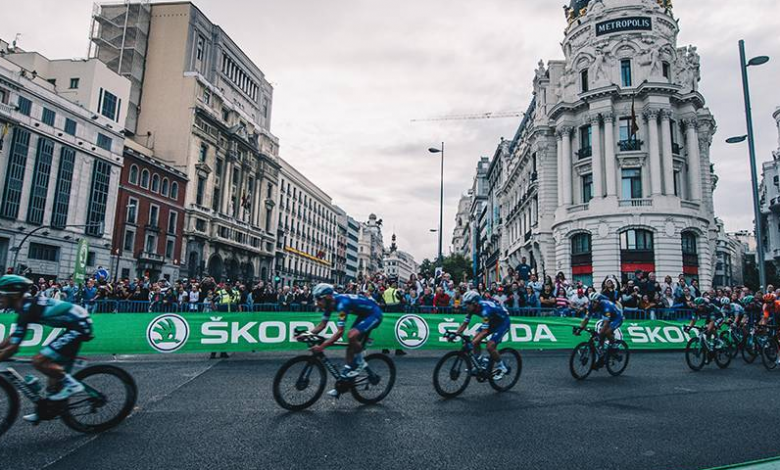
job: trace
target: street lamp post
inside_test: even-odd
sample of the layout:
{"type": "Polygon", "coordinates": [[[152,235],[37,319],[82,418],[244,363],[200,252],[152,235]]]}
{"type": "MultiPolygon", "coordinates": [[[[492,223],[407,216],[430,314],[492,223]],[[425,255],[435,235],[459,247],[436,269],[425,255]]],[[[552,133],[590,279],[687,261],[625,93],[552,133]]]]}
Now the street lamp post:
{"type": "Polygon", "coordinates": [[[765,56],[758,56],[746,61],[745,46],[744,40],[739,40],[739,46],[740,60],[743,88],[747,131],[747,135],[728,138],[726,142],[732,144],[742,142],[747,139],[748,143],[752,188],[755,225],[755,234],[757,242],[757,248],[759,279],[760,288],[766,288],[765,257],[764,248],[762,238],[763,230],[760,209],[760,198],[758,190],[758,179],[757,174],[752,115],[747,68],[751,66],[763,65],[769,61],[769,57],[765,56]]]}
{"type": "MultiPolygon", "coordinates": [[[[36,228],[25,235],[25,236],[17,246],[12,248],[13,252],[15,250],[13,266],[14,272],[18,272],[18,257],[21,250],[26,240],[31,236],[40,231],[48,230],[54,228],[49,226],[42,226],[36,228]]],[[[71,228],[84,228],[97,226],[103,228],[104,224],[103,223],[93,224],[72,225],[68,225],[56,228],[58,229],[71,228]]]]}
{"type": "Polygon", "coordinates": [[[441,153],[441,173],[440,196],[440,211],[438,235],[438,254],[437,261],[439,264],[443,263],[442,246],[443,218],[443,195],[444,173],[444,161],[445,145],[443,141],[441,144],[441,148],[429,148],[430,153],[441,153]]]}

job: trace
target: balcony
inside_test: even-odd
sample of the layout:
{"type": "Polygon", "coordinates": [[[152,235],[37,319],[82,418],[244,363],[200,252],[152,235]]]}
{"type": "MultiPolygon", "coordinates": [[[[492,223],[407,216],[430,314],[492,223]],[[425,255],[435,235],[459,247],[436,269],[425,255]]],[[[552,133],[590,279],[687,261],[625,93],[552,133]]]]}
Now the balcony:
{"type": "Polygon", "coordinates": [[[587,211],[590,204],[586,203],[584,204],[574,205],[567,208],[567,212],[570,214],[580,212],[587,211]]]}
{"type": "Polygon", "coordinates": [[[630,139],[628,140],[624,140],[618,141],[618,146],[620,151],[624,152],[637,151],[641,151],[642,146],[644,142],[638,139],[630,139]]]}
{"type": "Polygon", "coordinates": [[[619,207],[652,207],[652,199],[629,199],[625,200],[619,200],[619,207]]]}
{"type": "Polygon", "coordinates": [[[154,223],[152,224],[146,224],[144,227],[146,231],[156,232],[160,232],[160,228],[158,224],[154,223]]]}
{"type": "Polygon", "coordinates": [[[0,113],[4,114],[9,115],[16,110],[15,106],[0,103],[0,113]]]}
{"type": "Polygon", "coordinates": [[[577,155],[579,159],[591,158],[592,156],[592,148],[591,146],[587,146],[582,148],[576,152],[577,155]]]}
{"type": "Polygon", "coordinates": [[[698,210],[700,209],[700,204],[696,202],[691,201],[687,201],[681,200],[680,202],[681,208],[685,209],[698,210]]]}
{"type": "Polygon", "coordinates": [[[138,256],[139,261],[143,261],[157,263],[163,263],[165,258],[161,255],[147,251],[142,251],[138,256]]]}

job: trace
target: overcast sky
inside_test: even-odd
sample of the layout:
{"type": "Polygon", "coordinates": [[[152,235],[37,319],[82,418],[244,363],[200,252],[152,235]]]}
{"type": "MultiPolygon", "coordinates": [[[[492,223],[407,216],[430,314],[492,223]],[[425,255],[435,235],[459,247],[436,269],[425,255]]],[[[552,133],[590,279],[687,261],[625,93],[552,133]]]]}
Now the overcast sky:
{"type": "MultiPolygon", "coordinates": [[[[411,123],[410,119],[444,115],[525,109],[530,101],[533,73],[538,60],[560,59],[565,22],[561,0],[425,0],[398,2],[371,0],[197,0],[198,7],[225,30],[260,67],[275,87],[272,130],[281,140],[281,155],[332,196],[334,202],[360,221],[374,211],[385,223],[385,241],[389,245],[391,231],[397,232],[399,248],[412,253],[418,259],[436,256],[437,238],[428,231],[438,225],[439,195],[439,160],[426,149],[446,141],[445,184],[445,250],[449,247],[458,198],[470,185],[479,156],[492,156],[500,137],[512,138],[520,119],[411,123]]],[[[711,154],[719,180],[715,198],[716,212],[730,231],[753,227],[747,145],[727,146],[724,138],[745,133],[737,41],[745,38],[749,55],[773,55],[771,63],[750,70],[758,161],[770,160],[779,140],[771,114],[780,103],[780,0],[675,0],[675,13],[682,26],[678,45],[696,44],[701,55],[702,77],[700,88],[719,125],[711,154]]],[[[29,0],[6,3],[0,18],[0,37],[9,40],[21,32],[20,46],[54,58],[86,56],[92,4],[90,0],[29,0]]]]}

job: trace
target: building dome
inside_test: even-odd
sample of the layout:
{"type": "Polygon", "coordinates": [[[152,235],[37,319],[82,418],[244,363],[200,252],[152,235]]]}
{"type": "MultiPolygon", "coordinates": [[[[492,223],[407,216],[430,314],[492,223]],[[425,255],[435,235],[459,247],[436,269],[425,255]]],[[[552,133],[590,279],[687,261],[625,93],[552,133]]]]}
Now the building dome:
{"type": "Polygon", "coordinates": [[[591,0],[571,0],[570,4],[570,8],[574,9],[575,12],[579,12],[582,8],[586,8],[590,1],[591,0]]]}
{"type": "Polygon", "coordinates": [[[369,216],[369,220],[376,220],[377,218],[376,214],[372,213],[369,216]]]}

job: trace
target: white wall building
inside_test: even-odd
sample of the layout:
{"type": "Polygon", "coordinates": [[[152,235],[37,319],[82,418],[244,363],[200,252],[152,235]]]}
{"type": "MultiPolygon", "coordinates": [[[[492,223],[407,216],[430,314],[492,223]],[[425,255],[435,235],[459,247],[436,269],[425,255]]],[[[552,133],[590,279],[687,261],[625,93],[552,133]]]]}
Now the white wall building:
{"type": "Polygon", "coordinates": [[[359,241],[358,266],[358,275],[367,278],[372,276],[377,273],[382,271],[384,250],[383,239],[381,228],[382,222],[374,213],[370,214],[367,222],[361,223],[359,241]]]}
{"type": "Polygon", "coordinates": [[[574,0],[567,10],[568,24],[562,44],[563,59],[540,63],[533,80],[534,97],[513,140],[500,144],[489,171],[487,235],[487,267],[491,271],[490,256],[497,254],[502,275],[525,255],[540,271],[553,276],[559,271],[591,284],[618,273],[630,278],[637,269],[675,276],[681,273],[697,278],[705,289],[712,284],[717,228],[715,224],[712,194],[717,180],[710,164],[710,144],[717,125],[697,88],[700,79],[699,56],[694,46],[677,46],[678,24],[668,0],[574,0]]]}
{"type": "Polygon", "coordinates": [[[385,252],[383,260],[383,269],[386,277],[398,279],[399,284],[409,280],[412,274],[417,274],[419,270],[419,265],[411,254],[397,249],[396,240],[396,235],[393,234],[390,248],[385,252]]]}
{"type": "Polygon", "coordinates": [[[471,193],[462,195],[458,204],[458,208],[455,219],[455,226],[453,230],[452,243],[452,252],[470,257],[471,251],[471,247],[470,226],[469,222],[471,205],[471,193]]]}
{"type": "Polygon", "coordinates": [[[773,261],[776,266],[780,266],[780,107],[772,114],[777,124],[778,136],[778,150],[773,152],[773,160],[762,164],[762,181],[760,185],[760,201],[762,218],[764,223],[762,239],[766,261],[773,261]]]}
{"type": "Polygon", "coordinates": [[[346,262],[346,276],[348,281],[353,281],[357,278],[359,271],[359,253],[360,231],[360,223],[356,220],[349,216],[347,216],[347,239],[346,262]]]}
{"type": "Polygon", "coordinates": [[[109,269],[112,260],[111,247],[124,137],[118,131],[123,128],[118,102],[128,100],[129,82],[106,69],[98,60],[76,61],[50,61],[40,54],[8,49],[8,43],[0,42],[0,143],[0,267],[10,267],[24,236],[32,234],[18,251],[18,264],[25,264],[35,276],[67,278],[74,272],[77,241],[86,238],[90,248],[87,263],[88,271],[102,265],[109,269]],[[71,84],[77,86],[73,93],[59,94],[58,89],[71,84]],[[115,98],[110,104],[104,101],[109,94],[115,98]],[[94,99],[100,93],[104,99],[94,99]]]}

